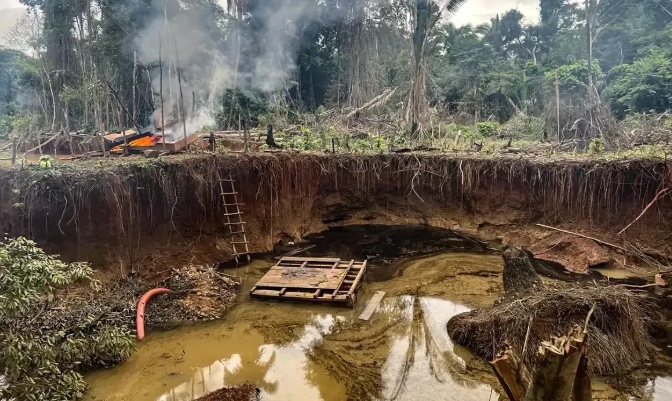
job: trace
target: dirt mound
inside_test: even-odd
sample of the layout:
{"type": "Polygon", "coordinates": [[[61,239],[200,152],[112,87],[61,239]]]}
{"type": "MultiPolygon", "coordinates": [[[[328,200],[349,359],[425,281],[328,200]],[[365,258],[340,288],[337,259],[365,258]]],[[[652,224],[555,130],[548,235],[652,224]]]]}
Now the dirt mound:
{"type": "Polygon", "coordinates": [[[196,400],[197,401],[248,401],[259,400],[259,390],[249,383],[244,384],[232,387],[227,387],[213,392],[196,400]]]}
{"type": "Polygon", "coordinates": [[[459,344],[468,348],[478,355],[488,360],[494,359],[496,353],[507,345],[513,347],[520,355],[525,347],[523,358],[528,366],[536,366],[539,345],[553,336],[559,337],[568,332],[577,325],[582,327],[590,309],[595,304],[595,310],[588,329],[590,334],[589,347],[589,368],[592,374],[605,375],[622,374],[639,365],[649,357],[653,350],[647,330],[648,312],[643,299],[631,292],[619,287],[577,288],[559,286],[554,288],[536,289],[523,293],[515,300],[502,302],[489,309],[475,310],[455,317],[448,322],[447,327],[450,337],[459,344]],[[528,327],[530,327],[528,345],[524,346],[528,327]]]}
{"type": "Polygon", "coordinates": [[[554,235],[547,239],[536,244],[530,249],[534,254],[535,258],[558,263],[565,267],[569,271],[580,273],[587,273],[590,267],[602,264],[608,263],[611,259],[609,252],[592,240],[588,239],[571,237],[559,235],[554,235]]]}
{"type": "Polygon", "coordinates": [[[222,315],[232,304],[235,299],[238,283],[218,273],[213,267],[189,265],[181,269],[173,270],[171,277],[158,285],[172,290],[171,294],[154,299],[147,305],[147,326],[166,328],[179,322],[200,321],[207,321],[219,319],[222,315]]]}

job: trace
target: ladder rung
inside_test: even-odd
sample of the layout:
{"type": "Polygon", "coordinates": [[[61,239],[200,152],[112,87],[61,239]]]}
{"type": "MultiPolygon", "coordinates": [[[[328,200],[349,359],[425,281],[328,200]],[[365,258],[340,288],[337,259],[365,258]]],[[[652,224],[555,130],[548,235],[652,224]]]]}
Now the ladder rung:
{"type": "Polygon", "coordinates": [[[224,206],[244,206],[244,204],[240,203],[229,204],[225,203],[224,202],[224,206]]]}
{"type": "Polygon", "coordinates": [[[237,245],[248,244],[248,242],[244,241],[245,242],[231,241],[230,240],[230,244],[237,245]]]}
{"type": "Polygon", "coordinates": [[[218,181],[229,182],[235,182],[235,180],[231,179],[221,179],[218,181]]]}
{"type": "Polygon", "coordinates": [[[228,225],[235,225],[248,224],[245,222],[228,222],[224,224],[228,225]]]}
{"type": "Polygon", "coordinates": [[[243,231],[237,231],[229,233],[230,237],[231,236],[239,234],[244,234],[247,232],[243,231]]]}
{"type": "Polygon", "coordinates": [[[223,214],[225,216],[229,216],[240,215],[244,214],[241,212],[237,212],[233,213],[229,213],[223,214]]]}
{"type": "Polygon", "coordinates": [[[228,195],[237,195],[240,193],[236,192],[232,192],[226,193],[223,192],[219,194],[223,196],[228,195]]]}

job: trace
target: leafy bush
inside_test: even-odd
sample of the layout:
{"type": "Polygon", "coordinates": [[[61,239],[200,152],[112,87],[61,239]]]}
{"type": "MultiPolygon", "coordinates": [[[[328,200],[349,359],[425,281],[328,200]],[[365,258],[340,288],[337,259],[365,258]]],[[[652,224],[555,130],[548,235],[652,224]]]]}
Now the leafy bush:
{"type": "Polygon", "coordinates": [[[500,132],[501,127],[499,123],[495,121],[489,121],[487,122],[481,122],[476,125],[477,131],[478,134],[483,137],[486,138],[492,137],[496,135],[500,132]]]}
{"type": "Polygon", "coordinates": [[[543,137],[546,121],[542,118],[520,112],[515,115],[503,126],[503,130],[508,134],[514,138],[520,139],[541,140],[543,137]]]}
{"type": "Polygon", "coordinates": [[[602,137],[599,137],[595,138],[590,142],[588,150],[588,154],[593,155],[598,155],[604,152],[605,148],[604,147],[604,142],[602,137]]]}
{"type": "Polygon", "coordinates": [[[86,385],[78,371],[87,367],[119,362],[129,357],[133,351],[134,343],[129,331],[122,327],[102,324],[101,317],[88,314],[79,301],[71,303],[68,308],[56,307],[63,305],[58,290],[84,280],[91,280],[92,271],[89,265],[84,263],[65,263],[53,256],[45,254],[34,242],[24,238],[0,241],[0,373],[3,377],[4,387],[0,388],[0,399],[33,400],[77,400],[82,398],[86,385]],[[76,312],[75,318],[66,315],[68,310],[76,312]]]}
{"type": "MultiPolygon", "coordinates": [[[[587,96],[588,72],[587,62],[579,62],[574,64],[563,65],[546,73],[546,79],[549,86],[554,86],[556,77],[558,78],[560,93],[567,94],[578,97],[587,96]]],[[[603,83],[605,77],[598,61],[593,61],[591,69],[595,86],[599,88],[603,83]]]]}
{"type": "Polygon", "coordinates": [[[672,62],[668,53],[658,49],[652,52],[648,56],[636,61],[632,64],[625,64],[615,67],[610,73],[611,82],[605,93],[605,97],[610,103],[615,113],[623,118],[628,113],[653,112],[664,112],[672,108],[672,62]]]}

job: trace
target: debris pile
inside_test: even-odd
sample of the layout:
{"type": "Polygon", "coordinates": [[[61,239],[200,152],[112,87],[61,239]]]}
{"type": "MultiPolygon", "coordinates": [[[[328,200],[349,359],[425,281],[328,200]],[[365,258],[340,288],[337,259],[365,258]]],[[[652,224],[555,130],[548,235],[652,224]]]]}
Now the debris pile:
{"type": "MultiPolygon", "coordinates": [[[[612,286],[600,286],[580,287],[561,284],[539,286],[535,272],[529,268],[524,270],[534,278],[522,280],[530,285],[526,288],[516,287],[508,292],[503,300],[488,309],[480,309],[456,316],[448,322],[447,329],[451,339],[468,348],[479,356],[488,360],[494,360],[500,351],[510,347],[520,356],[531,372],[540,361],[538,351],[542,343],[553,337],[561,337],[578,327],[582,327],[590,311],[594,308],[587,330],[590,334],[588,370],[593,374],[602,375],[621,374],[647,360],[654,349],[648,334],[648,313],[644,298],[622,287],[612,286]]],[[[523,270],[520,265],[530,262],[524,251],[513,251],[521,257],[511,259],[512,251],[505,250],[505,288],[507,273],[513,269],[519,272],[523,270]]]]}
{"type": "Polygon", "coordinates": [[[230,387],[226,387],[208,394],[196,400],[197,401],[255,401],[260,399],[259,390],[249,383],[245,383],[241,385],[230,387]]]}
{"type": "Polygon", "coordinates": [[[190,265],[180,269],[174,269],[170,277],[158,286],[170,288],[173,293],[155,298],[147,306],[146,322],[150,326],[161,328],[169,328],[182,322],[195,321],[207,321],[219,319],[223,313],[234,302],[236,290],[239,284],[217,272],[214,267],[190,265]]]}

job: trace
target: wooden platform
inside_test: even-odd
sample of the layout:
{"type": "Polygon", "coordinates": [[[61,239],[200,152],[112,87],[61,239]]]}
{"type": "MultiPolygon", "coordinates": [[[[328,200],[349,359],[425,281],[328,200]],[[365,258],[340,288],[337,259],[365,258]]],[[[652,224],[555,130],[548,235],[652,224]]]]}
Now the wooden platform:
{"type": "Polygon", "coordinates": [[[366,269],[366,262],[346,261],[336,258],[283,257],[250,291],[251,297],[280,299],[341,304],[354,305],[356,301],[356,293],[362,282],[366,269]]]}

